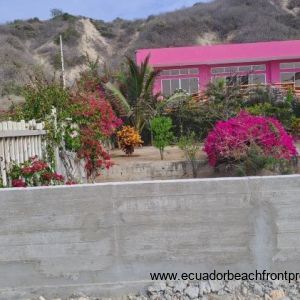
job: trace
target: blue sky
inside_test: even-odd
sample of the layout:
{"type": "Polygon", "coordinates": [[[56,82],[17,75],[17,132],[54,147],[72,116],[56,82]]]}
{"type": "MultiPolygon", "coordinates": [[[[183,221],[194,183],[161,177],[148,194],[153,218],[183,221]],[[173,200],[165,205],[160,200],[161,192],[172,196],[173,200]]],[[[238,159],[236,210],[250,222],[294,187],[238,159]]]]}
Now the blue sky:
{"type": "Polygon", "coordinates": [[[133,19],[146,17],[152,14],[157,14],[163,12],[170,11],[187,6],[190,6],[197,2],[204,2],[208,0],[0,0],[0,23],[11,21],[17,19],[27,19],[33,17],[38,17],[41,19],[48,19],[50,16],[50,10],[53,8],[58,8],[66,12],[76,15],[81,15],[101,20],[109,21],[119,17],[126,19],[133,19]]]}

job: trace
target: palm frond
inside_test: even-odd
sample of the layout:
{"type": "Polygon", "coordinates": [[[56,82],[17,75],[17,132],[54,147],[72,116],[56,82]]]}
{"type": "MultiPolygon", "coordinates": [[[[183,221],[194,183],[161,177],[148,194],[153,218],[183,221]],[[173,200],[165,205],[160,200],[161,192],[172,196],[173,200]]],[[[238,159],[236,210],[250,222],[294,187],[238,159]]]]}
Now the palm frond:
{"type": "Polygon", "coordinates": [[[131,109],[126,98],[116,86],[110,82],[107,82],[105,85],[106,90],[108,90],[112,95],[111,101],[113,101],[116,103],[111,103],[117,107],[120,113],[120,114],[127,115],[130,113],[131,109]]]}

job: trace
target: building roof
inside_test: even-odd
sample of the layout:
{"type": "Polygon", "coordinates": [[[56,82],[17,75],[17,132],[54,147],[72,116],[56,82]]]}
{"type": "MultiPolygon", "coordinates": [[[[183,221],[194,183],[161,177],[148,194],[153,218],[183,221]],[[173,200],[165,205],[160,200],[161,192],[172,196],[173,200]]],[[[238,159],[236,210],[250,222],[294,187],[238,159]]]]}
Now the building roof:
{"type": "Polygon", "coordinates": [[[235,44],[224,44],[200,46],[179,47],[148,49],[141,49],[136,51],[137,62],[139,63],[144,60],[147,55],[150,54],[150,65],[157,67],[201,65],[208,65],[234,63],[267,61],[278,60],[300,59],[300,40],[291,40],[289,41],[279,41],[235,44]]]}

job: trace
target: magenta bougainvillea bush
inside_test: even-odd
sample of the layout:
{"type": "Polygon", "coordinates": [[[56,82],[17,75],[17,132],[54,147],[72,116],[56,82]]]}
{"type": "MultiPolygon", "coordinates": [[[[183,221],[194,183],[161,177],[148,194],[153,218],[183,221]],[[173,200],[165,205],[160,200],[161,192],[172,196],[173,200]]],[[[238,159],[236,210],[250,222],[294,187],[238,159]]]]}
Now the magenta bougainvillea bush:
{"type": "Polygon", "coordinates": [[[270,117],[256,116],[251,115],[245,112],[241,112],[239,116],[230,119],[226,121],[221,121],[217,122],[213,130],[208,135],[205,141],[204,150],[208,156],[209,164],[214,167],[224,164],[239,164],[248,161],[254,154],[257,160],[266,159],[290,161],[297,156],[297,151],[293,139],[285,130],[278,120],[270,117]]]}

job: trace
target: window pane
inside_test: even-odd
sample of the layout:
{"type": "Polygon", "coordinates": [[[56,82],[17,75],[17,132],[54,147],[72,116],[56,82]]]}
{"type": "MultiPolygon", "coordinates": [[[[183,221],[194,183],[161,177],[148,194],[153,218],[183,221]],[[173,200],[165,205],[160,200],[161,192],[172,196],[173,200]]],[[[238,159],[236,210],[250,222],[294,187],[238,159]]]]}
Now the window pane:
{"type": "Polygon", "coordinates": [[[180,69],[180,75],[187,75],[188,73],[188,69],[180,69]]]}
{"type": "Polygon", "coordinates": [[[189,85],[189,79],[181,79],[181,89],[182,89],[189,93],[190,92],[189,85]]]}
{"type": "Polygon", "coordinates": [[[294,63],[281,63],[280,66],[281,69],[293,69],[294,67],[294,63]]]}
{"type": "Polygon", "coordinates": [[[295,68],[300,68],[300,62],[296,62],[298,63],[295,63],[295,68]]]}
{"type": "Polygon", "coordinates": [[[175,90],[179,89],[179,79],[172,79],[171,82],[171,94],[173,94],[175,90]]]}
{"type": "Polygon", "coordinates": [[[198,74],[199,72],[197,68],[191,68],[193,69],[189,69],[189,74],[198,74]]]}
{"type": "Polygon", "coordinates": [[[281,73],[281,82],[285,83],[286,82],[294,82],[294,73],[281,73]]]}
{"type": "Polygon", "coordinates": [[[265,81],[265,74],[250,74],[249,78],[250,84],[263,84],[267,83],[265,81]]]}
{"type": "Polygon", "coordinates": [[[198,93],[199,89],[199,85],[198,78],[190,78],[190,92],[191,94],[196,93],[198,93]]]}
{"type": "Polygon", "coordinates": [[[240,66],[239,69],[240,72],[247,72],[251,71],[251,66],[240,66]]]}
{"type": "Polygon", "coordinates": [[[160,74],[164,76],[169,75],[170,75],[170,71],[168,70],[163,70],[163,72],[162,70],[160,74]]]}
{"type": "Polygon", "coordinates": [[[211,71],[212,74],[219,74],[224,73],[224,68],[222,67],[215,67],[217,68],[212,68],[211,71]]]}
{"type": "Polygon", "coordinates": [[[300,72],[296,72],[298,73],[295,73],[295,87],[300,88],[300,72]]]}
{"type": "Polygon", "coordinates": [[[170,80],[162,80],[162,93],[166,96],[167,96],[171,94],[170,84],[170,80]]]}
{"type": "Polygon", "coordinates": [[[175,69],[173,70],[171,70],[171,75],[179,75],[179,70],[177,69],[178,70],[175,69]]]}
{"type": "Polygon", "coordinates": [[[253,65],[252,68],[253,71],[265,71],[266,70],[266,66],[264,65],[253,65]]]}

